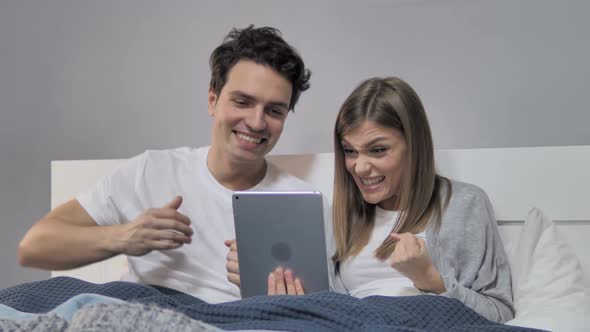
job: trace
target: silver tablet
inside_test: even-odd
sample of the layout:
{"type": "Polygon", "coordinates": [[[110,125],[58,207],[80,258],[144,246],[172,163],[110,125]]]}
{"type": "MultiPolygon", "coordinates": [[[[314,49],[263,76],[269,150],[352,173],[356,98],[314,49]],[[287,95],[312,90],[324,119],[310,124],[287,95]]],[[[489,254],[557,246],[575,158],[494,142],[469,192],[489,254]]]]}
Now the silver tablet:
{"type": "Polygon", "coordinates": [[[241,291],[242,298],[267,294],[267,275],[279,266],[292,270],[295,276],[301,279],[305,292],[310,293],[329,289],[329,283],[323,215],[323,200],[320,192],[264,192],[245,191],[234,193],[232,199],[240,271],[241,291]]]}

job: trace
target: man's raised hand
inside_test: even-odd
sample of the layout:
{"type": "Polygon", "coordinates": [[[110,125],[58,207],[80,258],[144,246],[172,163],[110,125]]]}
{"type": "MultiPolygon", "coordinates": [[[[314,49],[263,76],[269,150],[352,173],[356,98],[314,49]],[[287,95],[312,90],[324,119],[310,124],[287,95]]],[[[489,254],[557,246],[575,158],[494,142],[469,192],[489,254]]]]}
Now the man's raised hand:
{"type": "Polygon", "coordinates": [[[178,211],[181,205],[183,200],[181,196],[176,196],[173,200],[160,208],[151,208],[146,210],[130,223],[122,226],[123,231],[117,238],[117,247],[121,248],[117,251],[123,254],[134,256],[142,256],[154,250],[166,250],[179,248],[186,243],[190,243],[193,232],[190,226],[191,221],[188,217],[178,211]]]}

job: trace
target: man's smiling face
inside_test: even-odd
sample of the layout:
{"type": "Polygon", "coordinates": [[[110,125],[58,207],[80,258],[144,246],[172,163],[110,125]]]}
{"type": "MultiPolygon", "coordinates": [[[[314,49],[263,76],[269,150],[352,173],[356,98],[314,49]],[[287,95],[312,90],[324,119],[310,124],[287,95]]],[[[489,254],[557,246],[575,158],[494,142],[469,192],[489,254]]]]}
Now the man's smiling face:
{"type": "Polygon", "coordinates": [[[211,90],[208,96],[208,112],[214,121],[212,131],[212,148],[219,152],[218,156],[228,156],[232,162],[255,162],[263,159],[266,154],[270,152],[278,140],[283,130],[284,123],[288,113],[292,90],[292,84],[272,68],[246,60],[241,60],[232,67],[228,74],[227,81],[218,96],[211,90]]]}

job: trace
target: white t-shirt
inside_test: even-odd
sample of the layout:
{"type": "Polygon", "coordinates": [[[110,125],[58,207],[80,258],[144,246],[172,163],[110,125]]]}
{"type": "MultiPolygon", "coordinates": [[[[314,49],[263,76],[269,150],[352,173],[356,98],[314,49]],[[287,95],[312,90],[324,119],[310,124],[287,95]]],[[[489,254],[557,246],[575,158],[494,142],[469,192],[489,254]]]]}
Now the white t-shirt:
{"type": "MultiPolygon", "coordinates": [[[[400,296],[419,295],[420,291],[414,286],[412,281],[391,267],[390,262],[386,260],[382,262],[375,257],[375,251],[389,235],[395,225],[398,214],[398,211],[389,211],[381,209],[377,206],[376,211],[374,227],[368,244],[362,249],[358,255],[349,258],[342,263],[340,267],[340,282],[350,295],[360,298],[376,295],[391,296],[400,296]]],[[[415,235],[425,239],[425,231],[415,235]]]]}
{"type": "MultiPolygon", "coordinates": [[[[123,280],[163,286],[190,294],[210,303],[226,302],[240,299],[239,288],[227,280],[226,257],[228,250],[223,240],[235,238],[231,197],[233,192],[217,182],[207,168],[207,155],[209,147],[189,148],[155,151],[151,150],[133,158],[112,174],[104,178],[92,189],[77,196],[77,200],[99,225],[112,225],[130,222],[148,208],[162,207],[178,195],[183,196],[183,202],[178,211],[190,217],[193,232],[192,242],[174,250],[155,251],[140,257],[128,256],[129,270],[123,280]]],[[[263,181],[249,190],[262,191],[299,190],[313,190],[309,184],[279,169],[273,164],[267,161],[267,171],[263,181]]]]}

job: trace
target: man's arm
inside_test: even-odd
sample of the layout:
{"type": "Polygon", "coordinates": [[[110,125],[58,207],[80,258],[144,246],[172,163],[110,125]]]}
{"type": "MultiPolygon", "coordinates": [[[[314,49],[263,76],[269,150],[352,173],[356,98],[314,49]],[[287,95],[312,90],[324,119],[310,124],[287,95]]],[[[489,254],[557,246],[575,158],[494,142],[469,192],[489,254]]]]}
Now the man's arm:
{"type": "Polygon", "coordinates": [[[34,225],[26,234],[19,245],[19,263],[24,266],[55,270],[71,269],[109,258],[119,253],[116,249],[114,243],[114,235],[121,230],[121,225],[100,227],[76,200],[70,200],[51,211],[34,225]]]}
{"type": "Polygon", "coordinates": [[[164,250],[177,248],[191,241],[192,231],[189,218],[177,211],[182,202],[182,197],[178,196],[163,207],[147,210],[130,223],[110,226],[99,226],[80,204],[77,200],[71,200],[57,207],[35,224],[27,233],[19,244],[19,261],[22,266],[53,270],[59,270],[72,269],[103,260],[119,254],[141,256],[153,250],[164,250]]]}

